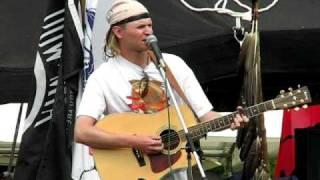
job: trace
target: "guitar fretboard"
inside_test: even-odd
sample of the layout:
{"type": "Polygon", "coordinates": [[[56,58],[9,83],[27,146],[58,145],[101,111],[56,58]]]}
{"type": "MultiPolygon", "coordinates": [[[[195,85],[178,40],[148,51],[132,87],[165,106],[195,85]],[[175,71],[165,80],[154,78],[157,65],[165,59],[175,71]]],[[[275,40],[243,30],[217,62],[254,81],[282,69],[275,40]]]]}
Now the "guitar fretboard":
{"type": "MultiPolygon", "coordinates": [[[[216,131],[225,129],[229,128],[234,118],[238,112],[233,112],[229,114],[209,121],[200,123],[194,126],[188,128],[190,134],[194,139],[198,139],[201,138],[207,133],[211,131],[216,131]]],[[[266,111],[276,109],[273,100],[270,100],[256,105],[245,108],[243,113],[249,118],[256,116],[266,111]]],[[[184,134],[183,130],[182,130],[177,133],[181,134],[184,134]]]]}

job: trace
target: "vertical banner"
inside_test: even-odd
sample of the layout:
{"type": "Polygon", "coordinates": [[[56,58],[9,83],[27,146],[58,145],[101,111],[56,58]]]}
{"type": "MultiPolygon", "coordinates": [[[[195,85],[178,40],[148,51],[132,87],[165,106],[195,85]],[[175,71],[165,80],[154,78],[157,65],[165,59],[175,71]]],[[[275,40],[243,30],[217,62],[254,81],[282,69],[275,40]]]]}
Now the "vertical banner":
{"type": "MultiPolygon", "coordinates": [[[[92,72],[102,64],[106,57],[104,57],[103,49],[106,33],[109,27],[109,26],[106,20],[106,12],[111,6],[114,0],[87,0],[85,3],[84,28],[85,26],[84,35],[84,45],[83,49],[84,55],[84,67],[82,72],[81,85],[78,96],[77,100],[80,101],[82,93],[85,87],[87,79],[88,79],[92,72]]],[[[99,180],[100,178],[95,168],[95,164],[92,156],[89,152],[89,147],[78,143],[74,143],[72,170],[72,178],[75,180],[99,180]]]]}
{"type": "Polygon", "coordinates": [[[94,70],[94,59],[92,47],[92,34],[96,12],[96,8],[97,6],[98,0],[87,0],[86,2],[85,17],[84,46],[84,59],[83,78],[83,88],[85,85],[87,80],[91,74],[94,70]]]}
{"type": "Polygon", "coordinates": [[[81,26],[75,6],[79,1],[52,0],[48,0],[46,13],[43,19],[42,30],[39,40],[38,48],[34,68],[36,90],[33,102],[29,103],[30,111],[25,122],[25,131],[22,138],[18,160],[15,172],[14,179],[19,180],[58,180],[71,179],[72,147],[76,102],[75,104],[78,88],[78,77],[83,65],[82,59],[81,33],[81,26]]]}
{"type": "MultiPolygon", "coordinates": [[[[82,76],[77,101],[79,102],[81,99],[82,93],[85,87],[87,80],[94,70],[94,58],[92,48],[92,33],[95,19],[96,11],[98,0],[88,0],[85,2],[84,25],[84,32],[83,55],[84,53],[83,62],[84,66],[82,70],[82,76]]],[[[73,151],[72,174],[72,179],[77,180],[98,180],[100,179],[96,170],[93,158],[89,153],[89,147],[85,145],[77,143],[74,143],[73,151]]]]}

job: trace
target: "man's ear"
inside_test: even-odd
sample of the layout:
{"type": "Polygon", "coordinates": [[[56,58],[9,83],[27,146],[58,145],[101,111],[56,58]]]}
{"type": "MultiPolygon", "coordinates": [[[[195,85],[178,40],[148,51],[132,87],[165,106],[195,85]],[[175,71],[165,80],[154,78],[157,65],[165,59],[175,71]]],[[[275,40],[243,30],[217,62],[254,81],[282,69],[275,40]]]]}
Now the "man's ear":
{"type": "Polygon", "coordinates": [[[119,26],[115,26],[111,28],[113,29],[112,30],[115,36],[119,39],[121,39],[123,36],[123,28],[119,26]]]}

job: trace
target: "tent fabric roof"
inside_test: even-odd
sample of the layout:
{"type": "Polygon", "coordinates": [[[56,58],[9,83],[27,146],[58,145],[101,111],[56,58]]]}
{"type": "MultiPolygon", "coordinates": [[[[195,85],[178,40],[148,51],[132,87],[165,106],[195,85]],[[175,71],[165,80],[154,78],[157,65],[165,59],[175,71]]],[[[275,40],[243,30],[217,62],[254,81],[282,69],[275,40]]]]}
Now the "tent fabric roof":
{"type": "MultiPolygon", "coordinates": [[[[202,84],[210,99],[218,110],[233,110],[236,106],[239,92],[238,57],[240,49],[238,42],[234,39],[232,27],[236,24],[235,18],[225,15],[209,12],[194,12],[186,8],[178,1],[167,0],[159,1],[141,0],[149,9],[153,18],[154,29],[163,51],[177,54],[184,58],[187,63],[191,67],[202,84]]],[[[313,96],[319,97],[318,90],[320,84],[315,75],[320,73],[320,51],[318,50],[320,46],[320,21],[316,21],[316,17],[320,17],[320,2],[311,0],[304,1],[294,0],[281,0],[272,8],[268,11],[261,13],[259,17],[259,25],[262,65],[262,80],[265,100],[274,98],[281,89],[286,89],[290,86],[295,86],[298,84],[310,86],[313,96]]],[[[211,0],[206,1],[188,0],[186,1],[196,7],[212,7],[215,1],[211,0]]],[[[246,31],[249,31],[251,27],[250,22],[242,21],[242,24],[246,31]]],[[[264,7],[272,2],[272,0],[261,1],[260,7],[264,7]]],[[[227,4],[231,9],[240,10],[235,4],[227,4]]]]}
{"type": "MultiPolygon", "coordinates": [[[[150,10],[153,21],[155,34],[163,51],[176,54],[182,57],[194,71],[214,105],[219,110],[233,109],[236,103],[239,86],[238,82],[238,56],[240,49],[238,42],[234,39],[232,28],[235,24],[235,19],[229,16],[210,12],[199,13],[189,10],[177,0],[163,0],[159,1],[145,0],[140,0],[150,10]]],[[[320,70],[320,23],[317,19],[320,15],[320,1],[310,0],[281,0],[271,9],[259,15],[259,26],[261,43],[262,75],[262,80],[265,98],[273,98],[280,89],[299,84],[311,86],[311,92],[319,92],[320,83],[316,77],[320,70]]],[[[36,51],[43,15],[44,1],[10,0],[12,1],[0,1],[0,18],[3,28],[0,29],[0,81],[1,85],[0,90],[1,96],[0,103],[15,102],[27,102],[35,86],[31,83],[33,72],[32,68],[35,60],[36,51]]],[[[217,0],[200,1],[196,0],[186,0],[191,4],[197,7],[212,7],[217,0]]],[[[229,0],[227,7],[242,10],[229,0]]],[[[250,22],[242,21],[242,24],[247,31],[250,29],[250,22]]],[[[260,1],[260,7],[264,7],[273,0],[260,1]]],[[[312,96],[319,97],[317,93],[312,96]]]]}

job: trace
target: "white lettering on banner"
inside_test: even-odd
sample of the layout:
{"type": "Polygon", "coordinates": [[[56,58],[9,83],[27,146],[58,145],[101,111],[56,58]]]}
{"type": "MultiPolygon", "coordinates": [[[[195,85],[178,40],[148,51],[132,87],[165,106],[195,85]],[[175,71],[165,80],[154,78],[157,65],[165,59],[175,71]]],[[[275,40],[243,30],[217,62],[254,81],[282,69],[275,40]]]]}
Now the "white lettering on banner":
{"type": "Polygon", "coordinates": [[[63,8],[52,13],[45,17],[41,35],[40,34],[39,47],[34,70],[36,79],[36,92],[32,106],[29,114],[25,121],[25,130],[34,123],[34,128],[41,125],[52,120],[53,108],[55,102],[55,98],[57,91],[58,82],[59,76],[59,68],[61,65],[61,60],[63,40],[64,26],[64,15],[65,9],[63,8]]]}
{"type": "Polygon", "coordinates": [[[52,118],[53,105],[55,101],[55,97],[58,81],[58,76],[51,78],[50,80],[48,92],[46,100],[46,102],[44,102],[44,106],[42,111],[41,112],[40,111],[41,115],[45,115],[45,117],[44,117],[35,124],[35,128],[36,127],[46,122],[51,120],[52,118]]]}
{"type": "Polygon", "coordinates": [[[61,57],[62,48],[61,50],[62,44],[62,42],[59,42],[59,43],[53,46],[49,49],[44,52],[44,54],[54,53],[52,54],[54,55],[51,55],[48,59],[47,57],[46,62],[50,62],[54,60],[60,59],[61,57]]]}
{"type": "Polygon", "coordinates": [[[43,31],[40,37],[40,41],[39,45],[40,49],[40,52],[46,72],[46,75],[48,80],[48,84],[46,88],[46,94],[43,100],[41,109],[38,115],[39,120],[35,123],[35,127],[43,124],[51,120],[52,120],[52,116],[55,99],[57,88],[58,83],[59,73],[58,74],[60,63],[62,50],[64,23],[64,8],[51,14],[47,16],[44,20],[43,31]]]}

